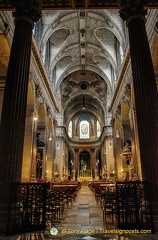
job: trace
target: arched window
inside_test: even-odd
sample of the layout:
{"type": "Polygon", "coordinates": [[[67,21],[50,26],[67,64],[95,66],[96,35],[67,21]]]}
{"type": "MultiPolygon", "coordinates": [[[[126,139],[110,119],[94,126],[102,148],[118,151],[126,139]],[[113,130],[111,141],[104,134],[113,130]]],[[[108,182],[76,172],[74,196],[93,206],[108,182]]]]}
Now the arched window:
{"type": "Polygon", "coordinates": [[[97,137],[100,137],[101,133],[101,129],[99,121],[97,119],[97,137]]]}
{"type": "Polygon", "coordinates": [[[72,121],[69,122],[68,131],[68,136],[71,137],[72,137],[72,121]]]}
{"type": "Polygon", "coordinates": [[[89,137],[89,122],[86,120],[82,120],[80,123],[80,138],[83,139],[88,139],[89,137]]]}

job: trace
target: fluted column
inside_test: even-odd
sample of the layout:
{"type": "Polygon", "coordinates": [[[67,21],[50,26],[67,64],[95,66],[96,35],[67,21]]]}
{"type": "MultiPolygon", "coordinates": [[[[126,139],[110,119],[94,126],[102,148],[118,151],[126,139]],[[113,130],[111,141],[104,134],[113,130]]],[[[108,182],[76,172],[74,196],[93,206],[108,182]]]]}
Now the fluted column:
{"type": "MultiPolygon", "coordinates": [[[[1,205],[5,203],[7,204],[9,196],[10,184],[15,182],[19,182],[21,178],[22,158],[23,151],[24,135],[25,125],[26,109],[27,99],[28,83],[29,73],[30,59],[31,49],[32,29],[35,21],[39,20],[40,14],[40,5],[38,0],[23,0],[25,1],[17,0],[12,0],[12,3],[16,9],[13,16],[15,17],[15,28],[7,74],[5,90],[3,101],[2,113],[0,129],[0,197],[0,203],[1,205]]],[[[2,220],[0,214],[0,220],[4,221],[4,217],[2,220]]],[[[2,227],[0,224],[0,228],[2,231],[2,227]]]]}
{"type": "MultiPolygon", "coordinates": [[[[143,180],[151,181],[151,190],[153,207],[154,215],[158,215],[158,202],[157,200],[158,192],[158,131],[157,127],[158,115],[158,109],[157,96],[156,83],[152,60],[145,26],[145,17],[146,11],[144,7],[146,0],[139,0],[135,1],[127,0],[121,0],[120,9],[120,15],[126,22],[128,27],[129,35],[130,49],[131,59],[133,78],[133,82],[135,98],[138,130],[140,149],[142,172],[143,180]]],[[[156,228],[157,229],[158,225],[154,219],[156,228]]]]}

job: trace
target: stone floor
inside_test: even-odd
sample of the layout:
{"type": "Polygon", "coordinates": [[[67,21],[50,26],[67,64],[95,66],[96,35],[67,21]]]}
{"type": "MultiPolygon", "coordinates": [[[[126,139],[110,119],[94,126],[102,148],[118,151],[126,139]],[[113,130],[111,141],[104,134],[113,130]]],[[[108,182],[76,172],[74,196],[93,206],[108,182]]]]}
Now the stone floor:
{"type": "Polygon", "coordinates": [[[132,239],[141,240],[154,240],[158,239],[158,233],[154,234],[126,234],[116,233],[114,232],[119,231],[116,226],[108,224],[108,225],[103,222],[102,215],[102,210],[96,200],[93,193],[87,186],[83,186],[80,190],[75,200],[70,208],[66,211],[64,219],[61,221],[60,225],[56,225],[52,236],[50,233],[50,229],[54,226],[48,226],[46,230],[40,232],[36,232],[19,235],[16,235],[8,237],[0,237],[0,240],[46,240],[50,239],[63,240],[100,240],[104,239],[111,240],[134,240],[132,239]]]}

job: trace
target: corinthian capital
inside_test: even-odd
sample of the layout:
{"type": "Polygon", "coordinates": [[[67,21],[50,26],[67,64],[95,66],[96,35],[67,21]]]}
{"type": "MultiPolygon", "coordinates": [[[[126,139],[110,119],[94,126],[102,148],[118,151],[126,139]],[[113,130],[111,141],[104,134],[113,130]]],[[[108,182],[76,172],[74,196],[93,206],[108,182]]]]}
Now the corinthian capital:
{"type": "Polygon", "coordinates": [[[119,13],[121,18],[124,20],[128,20],[128,19],[133,17],[135,16],[142,15],[143,18],[147,13],[147,10],[143,8],[146,4],[147,6],[148,0],[120,0],[120,9],[119,13]]]}
{"type": "Polygon", "coordinates": [[[34,22],[38,21],[39,20],[41,16],[42,2],[41,0],[10,0],[11,4],[15,7],[16,11],[12,13],[15,18],[19,17],[23,17],[28,18],[34,22]]]}

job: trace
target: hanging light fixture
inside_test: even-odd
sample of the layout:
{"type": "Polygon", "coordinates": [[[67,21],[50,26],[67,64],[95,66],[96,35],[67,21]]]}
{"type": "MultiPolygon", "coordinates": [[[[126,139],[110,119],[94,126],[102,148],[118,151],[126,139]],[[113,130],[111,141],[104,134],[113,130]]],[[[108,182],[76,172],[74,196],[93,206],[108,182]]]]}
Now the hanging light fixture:
{"type": "Polygon", "coordinates": [[[85,103],[85,96],[83,96],[82,111],[85,111],[86,110],[85,103]]]}

